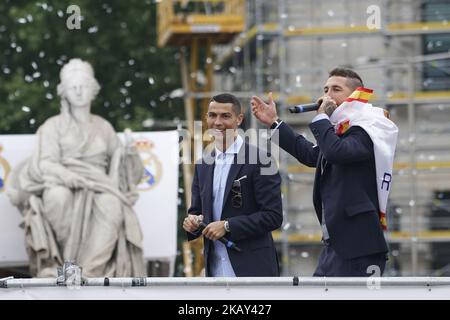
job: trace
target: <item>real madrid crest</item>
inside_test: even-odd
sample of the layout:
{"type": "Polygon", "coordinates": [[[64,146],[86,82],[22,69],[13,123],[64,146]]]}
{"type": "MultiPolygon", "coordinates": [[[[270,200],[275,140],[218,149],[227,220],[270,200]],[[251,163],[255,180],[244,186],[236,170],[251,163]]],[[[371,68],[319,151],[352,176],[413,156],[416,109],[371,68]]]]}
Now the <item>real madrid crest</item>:
{"type": "Polygon", "coordinates": [[[3,147],[4,146],[0,145],[0,192],[3,192],[8,176],[10,172],[10,166],[8,162],[1,156],[1,152],[3,151],[3,147]]]}
{"type": "Polygon", "coordinates": [[[146,191],[151,189],[157,185],[160,181],[162,176],[162,167],[161,163],[155,154],[151,153],[154,146],[154,143],[148,139],[142,139],[135,142],[137,148],[144,165],[144,174],[142,179],[137,188],[142,191],[146,191]]]}

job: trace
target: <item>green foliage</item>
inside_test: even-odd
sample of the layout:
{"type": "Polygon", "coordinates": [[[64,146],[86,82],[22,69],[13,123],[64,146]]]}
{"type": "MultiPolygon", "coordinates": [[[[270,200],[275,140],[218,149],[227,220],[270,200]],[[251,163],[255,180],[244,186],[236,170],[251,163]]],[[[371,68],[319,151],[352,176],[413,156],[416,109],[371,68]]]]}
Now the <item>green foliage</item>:
{"type": "Polygon", "coordinates": [[[59,98],[56,93],[56,87],[59,81],[59,72],[63,64],[72,58],[78,57],[91,63],[102,88],[92,107],[92,112],[100,115],[110,121],[118,132],[129,126],[132,130],[150,130],[142,126],[145,119],[171,120],[175,117],[184,119],[181,99],[173,100],[168,98],[170,91],[180,87],[179,65],[175,48],[156,48],[156,5],[151,0],[114,0],[104,1],[78,0],[45,0],[39,1],[5,0],[0,3],[0,133],[33,133],[48,117],[59,113],[59,98]],[[70,30],[66,24],[72,13],[67,13],[68,5],[76,5],[80,8],[82,19],[80,29],[70,30]]]}

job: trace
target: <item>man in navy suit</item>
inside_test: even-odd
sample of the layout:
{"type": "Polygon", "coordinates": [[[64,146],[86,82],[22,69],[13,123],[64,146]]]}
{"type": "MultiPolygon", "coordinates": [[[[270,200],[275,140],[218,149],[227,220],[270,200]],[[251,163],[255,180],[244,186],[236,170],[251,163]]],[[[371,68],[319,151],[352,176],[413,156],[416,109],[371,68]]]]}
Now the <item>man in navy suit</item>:
{"type": "Polygon", "coordinates": [[[184,230],[188,232],[188,239],[192,240],[203,234],[205,240],[204,244],[205,270],[206,276],[219,277],[279,276],[279,264],[271,233],[282,225],[281,179],[275,164],[271,158],[265,164],[261,159],[262,152],[255,147],[244,142],[242,137],[238,135],[237,130],[243,119],[240,103],[236,97],[230,94],[220,94],[213,97],[208,107],[207,120],[209,131],[214,137],[214,150],[206,153],[201,162],[195,165],[195,172],[192,187],[192,199],[188,214],[183,223],[184,230]],[[233,242],[242,251],[239,252],[217,240],[224,237],[233,242]],[[200,233],[199,224],[201,220],[207,225],[200,233]],[[270,166],[276,168],[271,171],[270,166]]]}
{"type": "Polygon", "coordinates": [[[335,68],[330,73],[324,88],[324,95],[317,100],[320,106],[315,117],[310,124],[310,128],[317,142],[316,146],[294,131],[279,118],[270,93],[268,103],[257,97],[252,98],[252,112],[261,122],[273,129],[278,130],[280,147],[289,153],[302,163],[311,167],[316,167],[313,200],[317,216],[322,228],[322,241],[325,245],[319,257],[319,261],[314,276],[368,276],[374,273],[381,276],[385,267],[388,249],[378,215],[379,210],[373,142],[367,133],[361,127],[353,126],[341,136],[337,135],[329,119],[334,110],[358,87],[364,87],[360,76],[352,70],[343,68],[335,68]]]}

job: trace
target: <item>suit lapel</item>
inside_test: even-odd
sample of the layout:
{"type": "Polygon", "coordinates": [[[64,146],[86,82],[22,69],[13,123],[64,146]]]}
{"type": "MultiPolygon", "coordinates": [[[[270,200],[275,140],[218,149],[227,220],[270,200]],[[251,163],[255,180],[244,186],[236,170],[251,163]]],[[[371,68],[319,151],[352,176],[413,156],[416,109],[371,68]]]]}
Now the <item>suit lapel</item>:
{"type": "Polygon", "coordinates": [[[313,190],[313,202],[316,212],[318,218],[321,223],[322,216],[321,214],[322,208],[322,202],[321,198],[320,189],[321,180],[323,175],[322,168],[322,163],[323,155],[320,151],[317,161],[316,167],[315,180],[313,190]]]}
{"type": "Polygon", "coordinates": [[[321,177],[325,176],[324,175],[325,170],[328,165],[326,158],[324,158],[323,153],[320,153],[318,165],[319,165],[321,174],[321,177]]]}
{"type": "MultiPolygon", "coordinates": [[[[207,216],[205,216],[206,221],[204,223],[208,223],[213,220],[212,219],[212,215],[213,203],[212,201],[213,197],[212,198],[213,192],[213,180],[215,163],[214,162],[210,164],[205,164],[205,176],[204,180],[206,184],[205,189],[205,207],[207,210],[207,216]]],[[[215,158],[215,153],[214,152],[210,155],[215,158]]]]}

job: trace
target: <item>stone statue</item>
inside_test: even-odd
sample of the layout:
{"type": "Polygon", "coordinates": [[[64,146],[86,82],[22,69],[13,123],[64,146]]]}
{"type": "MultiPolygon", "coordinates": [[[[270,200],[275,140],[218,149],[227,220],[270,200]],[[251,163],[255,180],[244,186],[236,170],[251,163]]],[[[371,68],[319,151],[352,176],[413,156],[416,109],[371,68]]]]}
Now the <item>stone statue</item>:
{"type": "Polygon", "coordinates": [[[142,247],[142,234],[137,217],[132,207],[138,198],[136,187],[143,175],[143,164],[128,135],[126,146],[122,145],[110,123],[100,117],[90,113],[90,107],[100,88],[90,64],[79,59],[72,59],[60,70],[60,83],[57,88],[58,94],[61,98],[61,113],[48,119],[37,131],[38,145],[31,158],[13,170],[7,192],[11,201],[22,213],[24,220],[22,225],[25,230],[27,252],[30,259],[30,270],[33,276],[44,277],[56,277],[56,269],[67,260],[73,261],[83,269],[83,275],[87,277],[117,277],[146,276],[142,247]]]}

